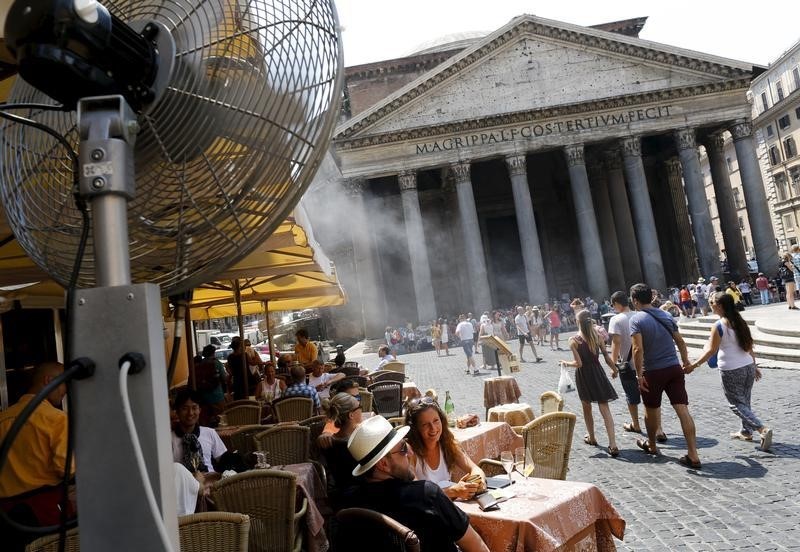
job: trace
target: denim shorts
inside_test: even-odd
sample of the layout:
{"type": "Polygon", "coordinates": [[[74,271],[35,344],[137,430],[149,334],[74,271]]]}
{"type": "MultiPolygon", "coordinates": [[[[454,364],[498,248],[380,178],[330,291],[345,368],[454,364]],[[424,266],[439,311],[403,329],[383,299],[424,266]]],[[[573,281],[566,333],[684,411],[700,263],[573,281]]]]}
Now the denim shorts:
{"type": "Polygon", "coordinates": [[[473,349],[474,343],[471,341],[465,340],[461,342],[462,348],[466,354],[467,358],[471,358],[473,355],[473,349]]]}

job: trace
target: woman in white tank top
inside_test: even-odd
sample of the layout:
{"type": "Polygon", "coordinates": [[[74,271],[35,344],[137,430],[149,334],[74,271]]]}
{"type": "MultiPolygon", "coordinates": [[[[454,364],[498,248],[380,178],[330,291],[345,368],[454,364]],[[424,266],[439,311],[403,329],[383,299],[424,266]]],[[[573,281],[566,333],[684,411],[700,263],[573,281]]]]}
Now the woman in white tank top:
{"type": "Polygon", "coordinates": [[[755,363],[753,348],[753,340],[747,324],[736,309],[733,297],[725,292],[716,292],[708,301],[714,313],[720,316],[720,320],[714,323],[702,356],[692,364],[693,369],[707,361],[716,353],[724,392],[730,408],[741,420],[741,429],[730,434],[732,438],[752,442],[754,430],[760,434],[762,450],[769,450],[772,442],[772,430],[764,425],[752,410],[750,403],[751,392],[754,382],[760,380],[762,375],[755,363]]]}
{"type": "Polygon", "coordinates": [[[456,442],[447,424],[446,416],[435,400],[428,396],[409,402],[406,415],[406,423],[410,428],[407,439],[414,453],[411,462],[417,480],[428,480],[438,484],[452,481],[451,473],[458,471],[467,474],[457,482],[443,488],[446,495],[452,499],[459,498],[469,500],[478,492],[486,489],[485,474],[463,451],[456,442]],[[480,478],[476,481],[468,482],[471,478],[480,478]]]}

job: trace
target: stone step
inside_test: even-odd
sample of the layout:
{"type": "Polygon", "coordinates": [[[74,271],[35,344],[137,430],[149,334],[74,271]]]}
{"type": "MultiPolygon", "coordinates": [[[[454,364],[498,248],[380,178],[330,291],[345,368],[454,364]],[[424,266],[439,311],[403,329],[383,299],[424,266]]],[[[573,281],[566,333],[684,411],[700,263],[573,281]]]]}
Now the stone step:
{"type": "MultiPolygon", "coordinates": [[[[756,359],[759,364],[768,367],[795,369],[800,370],[800,350],[757,345],[756,350],[756,359]]],[[[706,344],[707,338],[700,339],[695,337],[684,337],[687,347],[693,351],[702,350],[706,344]]]]}
{"type": "Polygon", "coordinates": [[[800,340],[800,313],[798,313],[798,319],[796,324],[788,325],[779,321],[765,320],[760,320],[755,324],[757,329],[762,333],[777,336],[781,336],[800,340]]]}
{"type": "MultiPolygon", "coordinates": [[[[756,345],[776,348],[781,349],[800,350],[800,339],[776,334],[768,334],[761,331],[757,326],[751,329],[751,334],[756,345]]],[[[707,340],[709,336],[711,325],[700,327],[692,325],[693,326],[682,326],[680,330],[685,339],[689,337],[698,339],[707,340]]]]}

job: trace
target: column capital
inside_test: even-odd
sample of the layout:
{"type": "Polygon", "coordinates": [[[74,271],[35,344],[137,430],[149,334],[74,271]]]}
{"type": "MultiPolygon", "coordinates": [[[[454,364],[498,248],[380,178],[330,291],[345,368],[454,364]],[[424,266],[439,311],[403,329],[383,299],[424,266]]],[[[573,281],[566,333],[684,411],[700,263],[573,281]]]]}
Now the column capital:
{"type": "Polygon", "coordinates": [[[682,169],[680,161],[678,157],[672,157],[664,162],[666,167],[668,176],[672,178],[682,178],[682,169]]]}
{"type": "Polygon", "coordinates": [[[674,134],[676,146],[679,151],[696,148],[696,143],[695,130],[692,128],[675,129],[674,134]]]}
{"type": "Polygon", "coordinates": [[[641,140],[639,136],[630,136],[632,137],[627,137],[620,140],[621,147],[623,156],[628,157],[634,156],[635,157],[641,157],[641,140]]]}
{"type": "Polygon", "coordinates": [[[729,129],[733,137],[733,141],[738,141],[750,137],[752,134],[752,125],[751,121],[747,120],[738,120],[733,123],[729,129]]]}
{"type": "Polygon", "coordinates": [[[367,186],[367,180],[360,177],[354,178],[348,178],[343,180],[343,186],[349,197],[361,197],[366,190],[367,186]]]}
{"type": "Polygon", "coordinates": [[[520,175],[527,176],[526,156],[524,154],[520,155],[512,155],[506,156],[505,161],[509,171],[510,176],[516,176],[520,175]]]}
{"type": "Polygon", "coordinates": [[[451,164],[450,168],[453,175],[457,184],[471,181],[471,174],[470,170],[471,166],[469,161],[460,161],[451,164]]]}
{"type": "Polygon", "coordinates": [[[708,135],[705,139],[703,143],[706,149],[707,153],[712,154],[710,153],[722,155],[724,151],[724,138],[722,132],[715,132],[708,135]]]}
{"type": "Polygon", "coordinates": [[[417,175],[416,171],[410,170],[412,171],[403,171],[398,174],[398,180],[400,191],[403,192],[417,189],[417,175]]]}
{"type": "Polygon", "coordinates": [[[622,168],[622,160],[621,155],[620,148],[615,146],[607,149],[603,153],[604,160],[607,170],[618,170],[622,168]]]}
{"type": "Polygon", "coordinates": [[[564,146],[564,151],[566,158],[568,166],[582,165],[585,164],[584,157],[584,148],[583,144],[574,144],[570,145],[564,146]]]}

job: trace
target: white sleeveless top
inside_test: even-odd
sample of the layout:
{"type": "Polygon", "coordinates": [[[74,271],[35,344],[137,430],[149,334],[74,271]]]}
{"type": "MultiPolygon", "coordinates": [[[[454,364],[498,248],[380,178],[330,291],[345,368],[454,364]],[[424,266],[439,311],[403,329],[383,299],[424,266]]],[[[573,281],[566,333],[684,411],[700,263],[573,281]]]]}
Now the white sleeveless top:
{"type": "Polygon", "coordinates": [[[432,469],[428,466],[423,457],[416,455],[417,461],[414,467],[414,472],[417,480],[428,480],[437,484],[443,481],[450,481],[450,474],[444,458],[442,447],[440,445],[439,450],[439,464],[437,469],[432,469]]]}
{"type": "Polygon", "coordinates": [[[753,363],[752,356],[747,352],[741,349],[737,340],[735,331],[720,320],[717,324],[723,329],[718,354],[718,367],[721,371],[738,369],[753,363]]]}
{"type": "Polygon", "coordinates": [[[280,380],[276,378],[272,385],[267,384],[266,380],[262,380],[262,398],[267,402],[271,402],[281,397],[280,380]]]}

